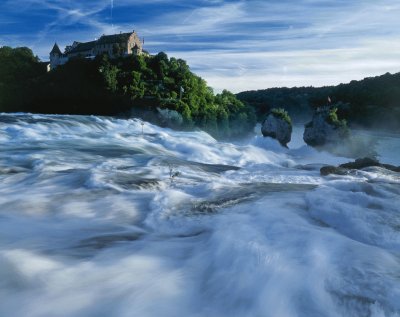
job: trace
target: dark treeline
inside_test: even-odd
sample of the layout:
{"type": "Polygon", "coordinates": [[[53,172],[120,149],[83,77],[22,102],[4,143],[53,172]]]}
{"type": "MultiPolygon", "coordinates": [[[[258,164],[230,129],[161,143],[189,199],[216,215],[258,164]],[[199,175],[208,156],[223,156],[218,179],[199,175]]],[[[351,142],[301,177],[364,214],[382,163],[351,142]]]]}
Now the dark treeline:
{"type": "Polygon", "coordinates": [[[330,86],[318,88],[310,87],[288,88],[274,88],[263,90],[242,92],[237,95],[238,99],[254,107],[259,121],[263,120],[267,112],[272,108],[280,107],[286,109],[291,117],[299,121],[305,121],[309,119],[314,109],[319,106],[327,104],[328,95],[333,103],[338,109],[338,116],[342,119],[346,119],[350,125],[368,128],[379,128],[400,130],[400,73],[392,74],[387,73],[381,76],[373,77],[336,86],[330,86]]]}
{"type": "Polygon", "coordinates": [[[204,80],[192,73],[184,60],[168,57],[164,52],[153,56],[128,56],[110,60],[106,55],[99,56],[92,60],[79,58],[72,60],[50,72],[46,72],[46,65],[38,60],[29,48],[19,48],[1,47],[0,52],[0,112],[24,112],[60,114],[127,115],[134,113],[143,113],[156,112],[156,108],[175,110],[180,113],[183,119],[183,127],[190,128],[196,126],[206,130],[216,136],[231,137],[244,134],[254,128],[255,118],[253,109],[239,101],[234,94],[226,91],[216,95],[204,80]]]}

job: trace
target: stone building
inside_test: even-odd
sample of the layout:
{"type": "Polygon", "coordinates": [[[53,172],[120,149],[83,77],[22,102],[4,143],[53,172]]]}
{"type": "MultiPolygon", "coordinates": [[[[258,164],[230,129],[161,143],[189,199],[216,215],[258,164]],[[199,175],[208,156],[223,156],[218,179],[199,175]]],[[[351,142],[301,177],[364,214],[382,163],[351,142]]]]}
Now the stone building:
{"type": "Polygon", "coordinates": [[[55,43],[50,53],[50,70],[54,69],[55,68],[60,65],[64,64],[68,61],[68,57],[64,54],[61,51],[57,43],[55,43]]]}
{"type": "Polygon", "coordinates": [[[143,50],[143,44],[135,31],[132,32],[109,35],[104,35],[95,41],[85,42],[78,42],[74,41],[72,45],[67,46],[63,54],[56,42],[50,53],[50,69],[53,69],[60,65],[64,64],[71,58],[77,57],[92,58],[98,55],[106,54],[112,58],[120,56],[148,54],[147,52],[143,50]]]}

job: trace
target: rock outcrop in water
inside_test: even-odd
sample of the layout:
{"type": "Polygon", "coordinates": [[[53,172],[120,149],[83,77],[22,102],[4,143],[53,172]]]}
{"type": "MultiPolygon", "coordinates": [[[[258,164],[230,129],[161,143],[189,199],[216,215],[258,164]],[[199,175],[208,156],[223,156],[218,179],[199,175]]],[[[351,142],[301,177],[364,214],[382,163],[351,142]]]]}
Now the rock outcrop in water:
{"type": "Polygon", "coordinates": [[[278,140],[282,146],[288,147],[287,146],[291,139],[292,127],[291,119],[288,114],[285,110],[280,108],[281,109],[272,109],[264,121],[262,125],[261,131],[264,137],[271,137],[278,140]]]}
{"type": "Polygon", "coordinates": [[[161,109],[157,107],[158,117],[160,121],[161,126],[164,126],[174,128],[180,128],[183,124],[184,120],[181,114],[175,110],[165,109],[161,109]]]}
{"type": "Polygon", "coordinates": [[[306,143],[311,146],[323,146],[329,144],[338,144],[343,141],[348,139],[349,135],[349,131],[345,120],[339,120],[336,114],[337,109],[327,106],[319,107],[315,112],[313,116],[312,121],[306,124],[304,133],[303,138],[306,143]]]}
{"type": "Polygon", "coordinates": [[[400,99],[400,72],[393,74],[388,73],[374,77],[368,77],[361,80],[353,80],[349,83],[332,86],[316,87],[272,88],[239,92],[237,96],[241,101],[253,106],[260,122],[265,116],[271,107],[284,107],[291,115],[293,121],[299,121],[308,120],[309,115],[313,113],[313,108],[317,105],[322,105],[326,100],[326,96],[330,96],[333,102],[338,108],[338,112],[342,118],[346,119],[349,124],[362,128],[373,129],[381,129],[393,132],[400,132],[400,113],[397,101],[400,99]]]}
{"type": "Polygon", "coordinates": [[[321,175],[326,176],[330,174],[343,175],[348,174],[350,170],[358,170],[369,167],[379,167],[384,168],[388,170],[400,173],[400,166],[396,166],[388,164],[382,164],[377,160],[370,158],[366,157],[364,158],[356,159],[355,161],[339,165],[338,167],[334,166],[325,166],[320,169],[321,175]]]}

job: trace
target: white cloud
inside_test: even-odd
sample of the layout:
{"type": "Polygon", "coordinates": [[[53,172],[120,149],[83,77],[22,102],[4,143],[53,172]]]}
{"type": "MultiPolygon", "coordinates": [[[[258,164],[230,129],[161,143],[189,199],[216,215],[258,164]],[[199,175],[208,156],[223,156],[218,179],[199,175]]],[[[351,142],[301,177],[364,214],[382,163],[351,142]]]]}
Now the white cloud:
{"type": "Polygon", "coordinates": [[[208,84],[218,91],[226,88],[235,92],[272,87],[287,86],[316,86],[331,85],[348,82],[354,79],[361,79],[365,77],[374,76],[389,72],[400,71],[400,62],[398,55],[400,48],[400,37],[395,45],[385,40],[367,41],[358,47],[349,49],[302,50],[290,51],[262,52],[246,53],[219,51],[204,52],[204,54],[191,52],[170,52],[173,54],[187,60],[195,72],[207,79],[208,84]]]}
{"type": "MultiPolygon", "coordinates": [[[[165,28],[156,28],[163,34],[185,34],[169,53],[186,59],[195,71],[206,78],[209,84],[218,90],[226,88],[236,91],[281,86],[329,85],[400,70],[399,47],[394,47],[400,38],[396,33],[400,26],[400,5],[392,1],[384,1],[385,5],[379,5],[369,1],[354,3],[348,2],[344,5],[326,8],[318,1],[300,1],[289,5],[265,2],[242,2],[232,10],[225,10],[225,5],[213,9],[216,14],[220,10],[227,13],[213,23],[206,20],[203,27],[203,22],[190,22],[184,32],[180,23],[173,24],[165,28]],[[210,24],[220,34],[237,36],[221,42],[205,40],[198,42],[192,39],[202,35],[203,28],[207,31],[210,24]],[[265,25],[250,31],[246,24],[257,23],[264,22],[265,25]],[[277,28],[268,28],[268,23],[275,23],[283,25],[277,28]],[[180,44],[189,51],[174,49],[180,44]]],[[[168,47],[167,42],[154,45],[168,47]]],[[[179,21],[183,20],[173,17],[179,21]]]]}
{"type": "MultiPolygon", "coordinates": [[[[122,24],[115,15],[114,26],[103,16],[110,6],[110,1],[17,0],[6,2],[3,6],[17,6],[22,10],[51,10],[55,13],[39,33],[28,36],[28,43],[40,56],[45,57],[55,39],[63,46],[75,40],[90,40],[102,34],[130,30],[133,24],[140,35],[146,38],[145,48],[153,52],[164,50],[170,55],[186,59],[193,70],[205,77],[209,84],[219,90],[226,88],[236,91],[265,88],[275,86],[313,85],[318,86],[338,83],[400,69],[399,47],[400,5],[397,0],[383,0],[379,2],[368,0],[353,1],[333,0],[263,1],[259,0],[235,1],[209,0],[198,0],[190,3],[180,0],[172,3],[177,10],[154,15],[150,12],[146,18],[139,21],[125,19],[122,24]],[[71,26],[80,24],[79,28],[71,30],[71,26]],[[69,26],[68,33],[62,31],[69,26]]],[[[165,5],[172,2],[166,0],[114,0],[114,6],[134,9],[143,6],[165,5]]],[[[7,40],[20,44],[22,39],[9,34],[7,40]]]]}

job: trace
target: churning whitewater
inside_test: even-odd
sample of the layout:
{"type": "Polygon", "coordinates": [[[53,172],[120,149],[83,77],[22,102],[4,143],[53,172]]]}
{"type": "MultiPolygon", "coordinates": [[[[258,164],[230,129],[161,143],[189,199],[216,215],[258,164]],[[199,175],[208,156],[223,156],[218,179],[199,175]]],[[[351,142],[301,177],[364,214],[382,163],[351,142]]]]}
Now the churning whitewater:
{"type": "MultiPolygon", "coordinates": [[[[344,176],[321,177],[318,169],[325,164],[340,164],[353,159],[316,151],[301,141],[301,127],[297,129],[288,150],[273,140],[256,135],[240,142],[219,142],[204,132],[177,132],[134,119],[124,120],[101,117],[1,114],[0,119],[0,316],[58,317],[161,316],[251,317],[268,316],[400,316],[400,175],[381,168],[371,168],[344,176]]],[[[400,165],[400,137],[395,135],[383,134],[376,137],[376,150],[381,162],[400,165]]]]}

